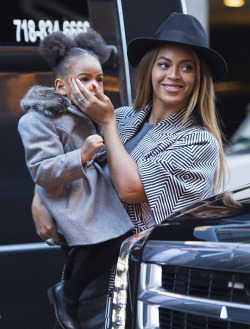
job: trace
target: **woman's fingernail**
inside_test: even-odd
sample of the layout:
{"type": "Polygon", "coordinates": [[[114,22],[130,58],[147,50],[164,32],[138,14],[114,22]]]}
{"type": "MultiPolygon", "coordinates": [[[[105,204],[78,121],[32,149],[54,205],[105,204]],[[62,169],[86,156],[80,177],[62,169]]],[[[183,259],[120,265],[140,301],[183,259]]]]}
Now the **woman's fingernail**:
{"type": "Polygon", "coordinates": [[[74,77],[74,78],[76,82],[76,77],[74,77]]]}
{"type": "Polygon", "coordinates": [[[71,80],[72,82],[72,78],[71,76],[71,80]]]}
{"type": "Polygon", "coordinates": [[[68,82],[69,86],[71,83],[69,80],[68,82]]]}
{"type": "Polygon", "coordinates": [[[71,92],[69,90],[69,95],[71,95],[71,92]]]}
{"type": "Polygon", "coordinates": [[[92,85],[93,89],[96,89],[96,87],[93,83],[92,85]]]}

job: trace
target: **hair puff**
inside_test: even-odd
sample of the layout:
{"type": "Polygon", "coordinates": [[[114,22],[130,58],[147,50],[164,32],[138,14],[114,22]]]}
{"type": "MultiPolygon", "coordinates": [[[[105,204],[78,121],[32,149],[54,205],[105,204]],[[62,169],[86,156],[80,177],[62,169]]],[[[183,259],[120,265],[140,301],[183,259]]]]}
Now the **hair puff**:
{"type": "Polygon", "coordinates": [[[67,36],[62,32],[60,31],[56,31],[58,32],[52,32],[54,33],[48,35],[40,42],[39,49],[40,53],[47,61],[51,67],[52,67],[56,66],[65,55],[67,51],[75,46],[74,43],[73,39],[67,36]]]}
{"type": "Polygon", "coordinates": [[[104,40],[100,34],[91,28],[88,28],[86,32],[79,33],[74,36],[74,40],[76,47],[95,53],[98,57],[101,64],[102,64],[107,61],[110,55],[111,51],[107,46],[104,40]]]}

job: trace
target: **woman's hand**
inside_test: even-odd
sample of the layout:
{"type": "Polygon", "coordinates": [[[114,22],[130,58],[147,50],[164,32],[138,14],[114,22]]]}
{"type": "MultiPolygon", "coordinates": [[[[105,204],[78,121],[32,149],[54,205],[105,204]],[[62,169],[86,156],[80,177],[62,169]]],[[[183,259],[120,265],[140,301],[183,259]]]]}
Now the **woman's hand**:
{"type": "Polygon", "coordinates": [[[86,114],[96,123],[103,127],[104,125],[109,124],[110,121],[115,121],[114,108],[112,103],[109,98],[105,95],[103,93],[98,86],[92,85],[93,88],[90,92],[81,82],[78,78],[72,80],[71,84],[70,84],[72,92],[72,100],[76,106],[82,110],[86,114]]]}
{"type": "Polygon", "coordinates": [[[103,131],[109,167],[113,184],[118,195],[121,201],[134,204],[146,201],[147,199],[142,182],[138,174],[138,170],[136,162],[132,159],[125,149],[120,138],[114,113],[114,108],[109,98],[103,94],[101,90],[97,87],[96,87],[89,91],[84,86],[78,79],[74,79],[70,85],[74,96],[73,102],[94,121],[101,126],[103,131]]]}
{"type": "Polygon", "coordinates": [[[91,135],[87,137],[81,149],[81,160],[82,164],[84,164],[88,161],[92,159],[92,158],[96,153],[96,152],[104,146],[104,142],[102,137],[97,134],[93,135],[91,135]]]}
{"type": "Polygon", "coordinates": [[[58,234],[55,222],[47,209],[44,205],[35,188],[34,193],[34,195],[32,203],[32,207],[31,207],[33,219],[36,229],[37,234],[38,234],[43,241],[45,241],[52,238],[57,245],[65,245],[65,242],[58,234]]]}

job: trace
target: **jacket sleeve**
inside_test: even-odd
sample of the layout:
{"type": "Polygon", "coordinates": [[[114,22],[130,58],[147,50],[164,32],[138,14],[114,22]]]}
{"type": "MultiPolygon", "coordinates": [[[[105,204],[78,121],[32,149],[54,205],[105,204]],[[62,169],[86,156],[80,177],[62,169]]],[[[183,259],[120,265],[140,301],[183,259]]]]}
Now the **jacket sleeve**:
{"type": "Polygon", "coordinates": [[[138,171],[143,183],[150,207],[156,222],[158,223],[174,212],[190,204],[210,195],[212,191],[214,175],[219,159],[219,150],[217,142],[211,134],[203,130],[202,132],[189,134],[176,141],[170,146],[164,149],[162,145],[152,152],[154,153],[143,156],[138,163],[138,171]]]}
{"type": "Polygon", "coordinates": [[[52,120],[39,113],[31,111],[22,116],[17,127],[24,146],[26,164],[34,182],[39,185],[45,188],[50,189],[69,183],[85,176],[85,172],[81,163],[81,149],[74,150],[65,154],[64,151],[63,146],[58,132],[54,126],[52,120]]]}

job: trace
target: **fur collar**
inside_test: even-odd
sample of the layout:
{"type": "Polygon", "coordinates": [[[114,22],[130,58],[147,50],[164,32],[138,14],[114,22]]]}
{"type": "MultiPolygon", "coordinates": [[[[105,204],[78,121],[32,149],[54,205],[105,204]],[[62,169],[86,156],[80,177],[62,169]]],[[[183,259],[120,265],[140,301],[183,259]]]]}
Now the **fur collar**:
{"type": "Polygon", "coordinates": [[[70,100],[66,97],[58,93],[55,88],[42,86],[37,85],[32,87],[21,100],[20,103],[21,108],[26,112],[31,109],[41,113],[48,117],[54,117],[58,115],[66,112],[71,104],[70,100]]]}

